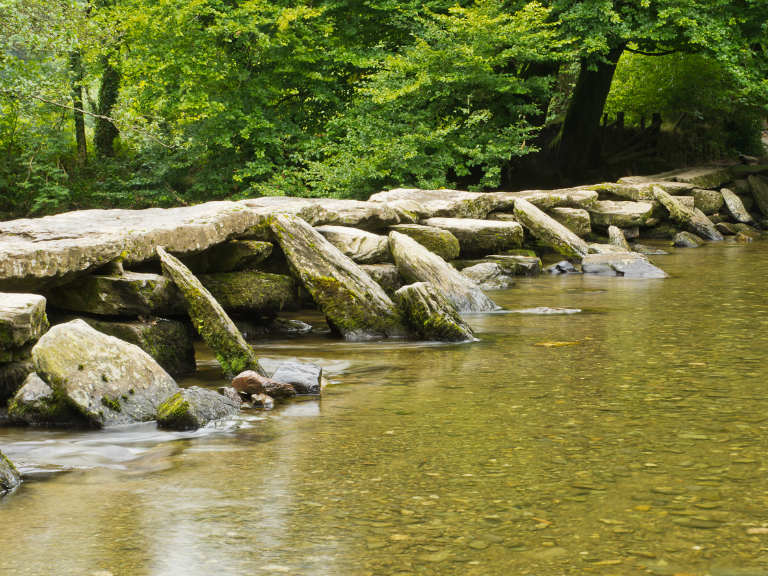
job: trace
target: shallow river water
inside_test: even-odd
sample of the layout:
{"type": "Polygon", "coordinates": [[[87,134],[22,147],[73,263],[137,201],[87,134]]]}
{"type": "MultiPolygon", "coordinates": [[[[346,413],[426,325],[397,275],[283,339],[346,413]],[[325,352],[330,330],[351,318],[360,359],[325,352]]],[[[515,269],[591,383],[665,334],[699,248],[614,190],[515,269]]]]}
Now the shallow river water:
{"type": "MultiPolygon", "coordinates": [[[[294,357],[322,363],[332,381],[321,401],[294,402],[267,413],[251,412],[216,428],[189,434],[159,433],[152,424],[111,431],[80,433],[0,428],[0,447],[28,476],[19,491],[0,501],[0,575],[177,575],[294,574],[323,576],[416,574],[459,575],[659,574],[737,576],[768,575],[768,242],[743,245],[724,243],[653,258],[672,278],[641,281],[580,276],[520,280],[515,288],[491,295],[506,309],[553,306],[583,309],[582,314],[553,316],[500,313],[469,316],[480,341],[470,345],[429,345],[393,342],[354,344],[316,337],[255,344],[261,355],[273,358],[294,357]]],[[[212,385],[219,384],[211,366],[201,374],[212,385]]]]}

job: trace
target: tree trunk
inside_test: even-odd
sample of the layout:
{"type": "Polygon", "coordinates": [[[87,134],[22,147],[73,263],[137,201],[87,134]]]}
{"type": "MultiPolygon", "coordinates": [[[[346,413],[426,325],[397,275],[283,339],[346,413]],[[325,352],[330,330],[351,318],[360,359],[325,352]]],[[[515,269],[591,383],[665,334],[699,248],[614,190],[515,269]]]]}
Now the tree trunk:
{"type": "Polygon", "coordinates": [[[77,151],[77,157],[79,164],[84,165],[87,161],[87,146],[85,130],[85,121],[83,111],[84,107],[83,100],[83,80],[84,76],[80,51],[75,51],[70,54],[69,64],[72,75],[71,85],[71,89],[74,112],[75,135],[77,151]]]}
{"type": "Polygon", "coordinates": [[[554,144],[557,160],[561,173],[567,176],[575,176],[587,169],[594,158],[601,119],[616,67],[625,46],[622,45],[611,50],[606,57],[606,61],[598,63],[594,69],[589,69],[587,62],[582,62],[581,69],[563,124],[554,144]]]}
{"type": "MultiPolygon", "coordinates": [[[[98,97],[98,108],[97,113],[101,116],[111,117],[113,109],[118,97],[120,78],[120,72],[105,57],[104,66],[98,97]]],[[[94,142],[97,153],[102,156],[114,157],[114,140],[120,134],[112,122],[103,118],[97,118],[95,127],[94,142]]]]}

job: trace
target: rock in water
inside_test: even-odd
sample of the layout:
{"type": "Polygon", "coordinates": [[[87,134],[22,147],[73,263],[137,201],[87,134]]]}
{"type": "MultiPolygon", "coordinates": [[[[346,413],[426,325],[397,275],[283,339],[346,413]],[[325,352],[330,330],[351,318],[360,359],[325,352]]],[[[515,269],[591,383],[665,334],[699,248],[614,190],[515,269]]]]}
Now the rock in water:
{"type": "Polygon", "coordinates": [[[753,218],[746,209],[738,195],[726,188],[722,188],[721,192],[725,204],[729,212],[737,222],[748,224],[753,223],[753,218]]]}
{"type": "Polygon", "coordinates": [[[55,394],[52,388],[35,373],[30,373],[9,404],[9,417],[14,421],[31,425],[52,426],[60,425],[75,426],[88,426],[88,421],[71,407],[61,395],[55,394]]]}
{"type": "Polygon", "coordinates": [[[768,180],[758,175],[750,175],[747,180],[748,180],[749,186],[758,208],[764,216],[768,216],[768,180]]]}
{"type": "Polygon", "coordinates": [[[721,241],[723,237],[712,222],[699,209],[695,208],[692,210],[680,202],[675,198],[659,187],[653,187],[653,193],[655,198],[668,212],[671,220],[676,223],[687,228],[692,232],[708,240],[721,241]]]}
{"type": "Polygon", "coordinates": [[[361,264],[374,264],[391,261],[387,237],[351,227],[325,225],[314,228],[343,253],[354,261],[361,264]]]}
{"type": "Polygon", "coordinates": [[[626,252],[630,252],[631,250],[629,245],[625,237],[623,232],[618,227],[614,226],[609,226],[608,231],[609,239],[611,244],[618,247],[626,252]]]}
{"type": "Polygon", "coordinates": [[[689,232],[684,231],[678,233],[674,238],[673,242],[675,247],[690,248],[697,248],[703,243],[702,239],[694,234],[689,232]]]}
{"type": "Polygon", "coordinates": [[[473,281],[463,275],[442,259],[408,236],[392,231],[389,236],[391,251],[401,276],[410,282],[428,282],[435,286],[439,286],[439,290],[453,305],[459,312],[485,312],[494,310],[498,308],[482,291],[473,281]]]}
{"type": "Polygon", "coordinates": [[[81,414],[93,425],[99,427],[147,421],[155,418],[157,408],[164,399],[178,389],[174,379],[158,365],[152,357],[138,347],[97,331],[80,319],[55,326],[44,335],[31,351],[36,372],[53,390],[56,395],[64,398],[69,405],[81,414]]]}
{"type": "Polygon", "coordinates": [[[395,294],[395,298],[413,330],[426,340],[451,341],[465,341],[474,339],[471,328],[462,319],[452,304],[429,283],[425,282],[418,282],[400,288],[395,294]]]}
{"type": "Polygon", "coordinates": [[[0,352],[13,350],[21,348],[38,340],[49,326],[46,314],[46,298],[35,294],[7,293],[0,293],[0,352]]]}
{"type": "Polygon", "coordinates": [[[212,390],[194,386],[189,388],[179,390],[160,405],[157,411],[157,419],[158,427],[175,430],[194,430],[202,427],[213,421],[229,417],[237,413],[240,408],[240,402],[212,390]]]}
{"type": "Polygon", "coordinates": [[[447,261],[457,259],[460,253],[460,247],[459,240],[450,231],[435,227],[415,224],[403,224],[392,226],[390,229],[409,236],[425,247],[430,251],[436,254],[447,261]]]}
{"type": "Polygon", "coordinates": [[[316,395],[321,393],[323,373],[322,368],[317,365],[297,362],[289,361],[287,362],[282,362],[274,373],[271,378],[276,381],[291,385],[295,389],[297,394],[311,394],[316,395]]]}
{"type": "Polygon", "coordinates": [[[667,273],[650,263],[646,257],[640,254],[632,252],[620,253],[590,254],[582,260],[582,271],[586,274],[593,274],[605,276],[621,276],[626,278],[649,279],[667,278],[667,273]]]}
{"type": "Polygon", "coordinates": [[[523,239],[523,228],[518,222],[510,221],[473,219],[463,218],[431,218],[425,221],[426,225],[448,231],[458,239],[462,257],[482,256],[520,246],[523,239]]]}
{"type": "Polygon", "coordinates": [[[206,343],[215,353],[224,373],[231,377],[245,370],[253,370],[263,373],[253,349],[248,345],[235,325],[221,306],[189,269],[176,258],[159,246],[157,252],[160,258],[164,272],[176,285],[180,290],[193,325],[206,343]]]}
{"type": "Polygon", "coordinates": [[[245,371],[234,378],[231,386],[243,395],[249,396],[261,394],[267,394],[273,398],[280,399],[289,398],[296,395],[296,391],[290,384],[279,382],[273,379],[261,375],[253,371],[245,371]]]}
{"type": "Polygon", "coordinates": [[[466,276],[484,290],[494,290],[507,289],[515,284],[514,279],[506,273],[498,263],[494,262],[480,262],[480,263],[470,266],[461,270],[461,273],[466,276]]]}
{"type": "Polygon", "coordinates": [[[21,477],[14,465],[11,462],[1,451],[0,454],[0,496],[2,496],[16,488],[21,483],[21,477]]]}
{"type": "Polygon", "coordinates": [[[300,218],[278,215],[272,219],[271,227],[293,270],[324,314],[332,328],[349,340],[358,340],[385,337],[400,337],[406,334],[394,304],[381,287],[359,266],[334,246],[319,233],[300,218]]]}
{"type": "Polygon", "coordinates": [[[514,212],[520,221],[531,233],[535,237],[544,244],[551,247],[568,258],[575,259],[580,259],[588,254],[588,247],[586,242],[564,226],[526,200],[518,199],[515,203],[514,212]]]}

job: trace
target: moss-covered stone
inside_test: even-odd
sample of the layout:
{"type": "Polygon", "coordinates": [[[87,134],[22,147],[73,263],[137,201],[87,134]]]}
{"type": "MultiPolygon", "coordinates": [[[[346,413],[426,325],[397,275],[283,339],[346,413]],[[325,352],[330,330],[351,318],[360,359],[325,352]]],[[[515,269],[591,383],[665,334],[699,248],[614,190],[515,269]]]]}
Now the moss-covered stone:
{"type": "Polygon", "coordinates": [[[745,207],[740,197],[729,189],[723,188],[721,191],[725,205],[728,211],[732,216],[736,222],[747,224],[753,223],[755,221],[745,207]]]}
{"type": "Polygon", "coordinates": [[[670,220],[679,225],[685,227],[691,232],[708,240],[719,241],[723,239],[713,223],[697,208],[692,209],[682,203],[659,187],[654,187],[653,191],[655,199],[665,208],[669,215],[670,220]]]}
{"type": "Polygon", "coordinates": [[[691,193],[694,199],[694,207],[699,209],[706,215],[711,215],[717,213],[723,207],[724,203],[723,196],[719,191],[696,188],[691,193]]]}
{"type": "Polygon", "coordinates": [[[181,292],[188,313],[194,327],[215,354],[225,375],[232,377],[245,370],[253,370],[263,373],[256,354],[243,338],[240,332],[221,306],[211,294],[186,266],[159,246],[157,252],[160,257],[164,273],[174,282],[181,292]]]}
{"type": "Polygon", "coordinates": [[[361,268],[391,296],[395,291],[401,287],[403,283],[396,266],[393,264],[383,263],[381,264],[361,265],[361,268]]]}
{"type": "Polygon", "coordinates": [[[461,218],[429,218],[424,224],[446,230],[455,236],[459,242],[462,257],[470,257],[481,256],[517,247],[522,244],[523,236],[523,229],[519,222],[513,221],[488,220],[461,218]]]}
{"type": "Polygon", "coordinates": [[[551,210],[550,214],[554,219],[562,224],[577,235],[582,237],[591,233],[591,225],[590,214],[586,209],[562,207],[556,207],[551,210]]]}
{"type": "MultiPolygon", "coordinates": [[[[34,294],[8,293],[0,293],[0,351],[12,351],[20,349],[38,340],[45,332],[49,326],[46,314],[46,299],[42,296],[34,294]]],[[[0,362],[11,361],[0,358],[0,362]]]]}
{"type": "Polygon", "coordinates": [[[181,261],[197,274],[229,272],[253,268],[267,259],[272,252],[273,246],[271,242],[257,240],[242,239],[238,240],[231,240],[213,246],[201,253],[185,257],[181,261]]]}
{"type": "Polygon", "coordinates": [[[226,311],[243,313],[273,315],[285,309],[292,309],[297,307],[297,292],[294,280],[289,276],[268,273],[255,270],[243,270],[234,272],[202,275],[198,278],[203,285],[226,311]]]}
{"type": "Polygon", "coordinates": [[[764,216],[768,216],[768,179],[758,175],[750,175],[747,180],[749,188],[753,196],[758,209],[764,216]]]}
{"type": "Polygon", "coordinates": [[[157,422],[159,427],[176,430],[192,430],[200,428],[213,421],[229,417],[237,413],[241,403],[226,395],[220,394],[212,390],[193,386],[192,388],[181,389],[167,399],[157,408],[157,422]]]}
{"type": "Polygon", "coordinates": [[[21,477],[18,471],[10,460],[0,451],[0,497],[14,490],[21,483],[21,477]]]}
{"type": "Polygon", "coordinates": [[[472,331],[468,324],[462,319],[453,305],[428,282],[418,282],[400,288],[395,294],[395,299],[413,331],[425,340],[452,341],[466,341],[474,339],[472,331]]]}
{"type": "Polygon", "coordinates": [[[445,260],[449,261],[458,258],[460,254],[460,243],[456,236],[447,230],[432,226],[413,224],[399,224],[389,229],[407,235],[415,240],[430,251],[436,254],[445,260]]]}
{"type": "Polygon", "coordinates": [[[617,201],[602,200],[597,202],[589,208],[592,225],[603,229],[613,225],[622,228],[637,226],[645,226],[652,215],[653,209],[653,204],[649,202],[617,201]]]}
{"type": "Polygon", "coordinates": [[[539,242],[552,248],[569,259],[577,260],[588,254],[588,247],[585,241],[580,238],[570,230],[527,201],[520,199],[515,202],[514,213],[522,223],[539,242]]]}
{"type": "Polygon", "coordinates": [[[391,261],[387,237],[355,228],[343,226],[324,225],[315,228],[319,233],[344,254],[359,264],[373,264],[391,261]]]}
{"type": "Polygon", "coordinates": [[[67,400],[66,396],[60,392],[55,391],[35,373],[28,374],[21,387],[9,403],[8,415],[11,420],[15,422],[38,426],[63,426],[88,427],[89,423],[67,400]]]}
{"type": "Polygon", "coordinates": [[[22,385],[28,374],[34,371],[31,360],[20,361],[0,364],[0,407],[5,406],[7,402],[16,392],[22,385]]]}

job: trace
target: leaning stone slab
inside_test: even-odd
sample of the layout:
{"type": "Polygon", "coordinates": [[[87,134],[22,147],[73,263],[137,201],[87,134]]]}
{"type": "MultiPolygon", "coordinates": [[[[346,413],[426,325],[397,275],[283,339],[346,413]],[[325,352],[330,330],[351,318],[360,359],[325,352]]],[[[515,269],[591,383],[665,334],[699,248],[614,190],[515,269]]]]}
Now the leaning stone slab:
{"type": "Polygon", "coordinates": [[[182,258],[182,262],[197,274],[227,272],[253,268],[264,261],[271,255],[273,247],[272,243],[265,241],[241,239],[243,240],[231,240],[211,247],[203,252],[182,258]]]}
{"type": "Polygon", "coordinates": [[[462,269],[461,273],[477,284],[482,290],[496,290],[507,289],[515,284],[513,277],[505,272],[500,265],[494,262],[482,262],[462,269]]]}
{"type": "Polygon", "coordinates": [[[434,286],[438,286],[441,292],[453,305],[459,312],[484,312],[497,309],[496,305],[487,297],[477,285],[439,257],[408,236],[392,231],[389,236],[391,250],[397,267],[402,277],[408,282],[429,282],[434,286]]]}
{"type": "Polygon", "coordinates": [[[388,295],[393,294],[396,290],[402,286],[402,280],[395,264],[383,263],[381,264],[363,265],[359,266],[376,282],[383,288],[388,295]]]}
{"type": "Polygon", "coordinates": [[[63,397],[68,404],[95,426],[100,427],[154,420],[158,405],[177,389],[176,381],[145,352],[136,346],[97,331],[80,319],[52,327],[33,348],[32,354],[35,371],[53,390],[58,397],[63,397]]]}
{"type": "Polygon", "coordinates": [[[768,216],[768,179],[757,175],[750,175],[747,180],[753,196],[759,210],[764,216],[768,216]]]}
{"type": "Polygon", "coordinates": [[[605,228],[609,226],[615,226],[623,228],[645,225],[651,217],[653,210],[653,203],[647,202],[619,201],[603,200],[597,202],[589,208],[592,222],[594,226],[605,228]]]}
{"type": "Polygon", "coordinates": [[[132,272],[128,271],[120,275],[90,275],[81,277],[68,284],[50,289],[47,294],[51,306],[68,311],[109,316],[170,315],[184,314],[185,308],[179,292],[171,280],[159,274],[132,272]]]}
{"type": "Polygon", "coordinates": [[[692,193],[694,200],[694,207],[699,209],[706,215],[711,215],[719,212],[724,204],[723,196],[719,191],[697,188],[692,191],[692,193]]]}
{"type": "Polygon", "coordinates": [[[189,388],[181,389],[164,401],[157,410],[157,423],[160,428],[176,430],[195,430],[217,420],[230,417],[238,413],[240,408],[240,402],[212,390],[194,386],[189,388]]]}
{"type": "Polygon", "coordinates": [[[300,218],[277,215],[272,221],[271,228],[296,275],[325,315],[332,328],[349,340],[404,336],[405,331],[394,304],[381,287],[356,264],[329,242],[318,232],[300,218]]]}
{"type": "Polygon", "coordinates": [[[473,340],[474,336],[470,327],[460,316],[453,305],[428,282],[418,282],[401,288],[394,294],[397,302],[413,331],[426,340],[451,341],[457,342],[473,340]]]}
{"type": "Polygon", "coordinates": [[[592,233],[590,215],[586,209],[562,207],[556,207],[551,210],[550,215],[556,220],[573,232],[578,236],[585,236],[592,233]]]}
{"type": "Polygon", "coordinates": [[[350,227],[325,225],[314,228],[344,254],[356,262],[362,264],[373,264],[391,261],[387,237],[359,229],[350,227]]]}
{"type": "Polygon", "coordinates": [[[667,278],[667,273],[655,266],[643,255],[632,252],[591,254],[582,259],[582,270],[584,274],[593,274],[607,276],[621,276],[626,278],[649,279],[667,278]]]}
{"type": "Polygon", "coordinates": [[[21,482],[21,476],[11,461],[0,451],[0,497],[12,491],[18,487],[21,482]]]}
{"type": "Polygon", "coordinates": [[[656,199],[667,211],[671,220],[676,223],[687,228],[692,232],[708,240],[717,241],[721,241],[723,237],[712,222],[697,208],[691,209],[678,201],[675,197],[671,196],[659,187],[654,187],[654,194],[656,199]]]}
{"type": "Polygon", "coordinates": [[[240,332],[221,306],[197,278],[176,258],[168,253],[162,248],[158,246],[157,251],[161,261],[164,273],[175,283],[181,293],[193,325],[206,343],[215,353],[225,375],[233,376],[245,370],[261,371],[256,354],[243,338],[240,332]]]}
{"type": "Polygon", "coordinates": [[[494,198],[496,204],[495,211],[509,211],[513,209],[518,199],[524,200],[543,210],[549,210],[557,207],[588,208],[598,200],[598,191],[581,188],[566,188],[568,189],[544,190],[532,190],[516,192],[502,192],[488,193],[487,195],[494,198]]]}
{"type": "Polygon", "coordinates": [[[9,417],[13,422],[36,426],[67,426],[82,427],[88,425],[88,421],[67,402],[66,397],[60,394],[56,394],[52,388],[35,373],[28,374],[21,387],[16,393],[9,404],[9,417]]]}
{"type": "Polygon", "coordinates": [[[748,224],[755,222],[744,206],[741,199],[732,191],[726,188],[722,188],[720,192],[721,192],[726,208],[727,206],[728,211],[737,222],[748,224]]]}
{"type": "Polygon", "coordinates": [[[497,197],[492,194],[450,190],[394,189],[374,194],[369,198],[369,202],[375,204],[384,204],[393,207],[403,213],[412,214],[415,219],[425,219],[435,217],[473,218],[485,218],[497,205],[497,197]]]}
{"type": "Polygon", "coordinates": [[[298,394],[307,394],[316,395],[321,393],[323,375],[323,371],[321,367],[317,365],[292,361],[286,361],[279,364],[275,372],[272,374],[271,379],[280,382],[291,385],[298,394]]]}
{"type": "Polygon", "coordinates": [[[415,224],[401,224],[390,227],[390,229],[409,236],[440,257],[448,261],[458,258],[460,253],[460,244],[458,239],[448,230],[437,227],[415,224]]]}
{"type": "Polygon", "coordinates": [[[34,294],[0,293],[0,351],[4,350],[8,351],[21,348],[37,341],[45,332],[48,328],[48,322],[46,314],[46,299],[42,296],[34,294]]]}
{"type": "Polygon", "coordinates": [[[463,257],[481,256],[506,250],[521,246],[523,238],[523,228],[518,222],[508,221],[459,218],[430,218],[423,223],[429,226],[446,230],[458,239],[460,246],[460,252],[463,257]]]}
{"type": "Polygon", "coordinates": [[[584,241],[567,228],[527,201],[520,199],[515,202],[514,213],[522,224],[542,243],[551,247],[568,258],[579,259],[588,254],[588,246],[584,241]]]}
{"type": "Polygon", "coordinates": [[[167,250],[178,254],[197,253],[246,231],[260,221],[260,216],[241,204],[233,202],[210,202],[200,205],[178,208],[135,210],[84,210],[33,219],[23,219],[0,223],[0,289],[20,289],[67,282],[73,276],[102,266],[116,259],[122,259],[129,264],[156,258],[156,246],[165,246],[167,250]]]}
{"type": "Polygon", "coordinates": [[[198,279],[225,311],[229,312],[255,314],[274,314],[283,310],[294,308],[298,305],[296,285],[292,277],[280,274],[275,274],[253,270],[240,271],[201,275],[198,279]]]}
{"type": "Polygon", "coordinates": [[[608,226],[608,233],[610,244],[614,245],[626,252],[630,252],[631,250],[622,230],[615,226],[608,226]]]}

